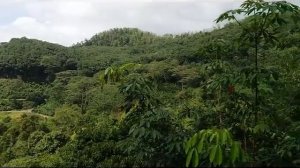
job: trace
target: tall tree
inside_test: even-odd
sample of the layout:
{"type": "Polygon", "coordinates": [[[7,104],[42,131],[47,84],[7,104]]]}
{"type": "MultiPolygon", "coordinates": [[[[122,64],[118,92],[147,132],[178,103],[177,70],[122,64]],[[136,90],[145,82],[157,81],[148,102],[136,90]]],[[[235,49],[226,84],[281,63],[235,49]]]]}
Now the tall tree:
{"type": "Polygon", "coordinates": [[[241,39],[250,41],[255,49],[254,62],[255,60],[255,67],[254,71],[255,75],[255,83],[254,87],[255,93],[255,107],[254,107],[256,115],[255,116],[257,120],[259,108],[259,91],[258,87],[259,67],[259,49],[263,42],[276,42],[277,38],[274,36],[278,33],[277,29],[288,22],[284,18],[285,14],[292,13],[290,14],[295,15],[299,13],[299,7],[293,4],[283,1],[267,2],[263,0],[246,0],[238,9],[230,10],[220,15],[216,20],[217,23],[225,20],[229,21],[234,20],[242,29],[241,39]],[[238,20],[238,16],[249,16],[246,22],[241,22],[238,20]]]}

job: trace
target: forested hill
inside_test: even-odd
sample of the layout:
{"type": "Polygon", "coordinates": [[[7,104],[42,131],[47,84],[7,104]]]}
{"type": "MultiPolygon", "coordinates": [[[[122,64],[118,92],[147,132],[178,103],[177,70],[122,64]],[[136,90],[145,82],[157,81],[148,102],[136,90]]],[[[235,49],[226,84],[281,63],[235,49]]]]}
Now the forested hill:
{"type": "MultiPolygon", "coordinates": [[[[246,166],[299,166],[300,160],[300,23],[292,21],[300,20],[299,10],[282,2],[270,3],[255,1],[254,9],[261,7],[272,10],[281,8],[272,12],[261,12],[238,23],[234,21],[221,28],[216,28],[209,32],[186,33],[177,35],[159,35],[134,28],[116,28],[98,33],[89,39],[69,47],[37,40],[24,38],[15,38],[6,43],[0,43],[0,166],[5,167],[172,167],[246,166]]],[[[232,13],[226,13],[216,20],[222,21],[232,20],[232,13]]],[[[248,11],[245,9],[232,12],[248,11]]]]}
{"type": "Polygon", "coordinates": [[[17,38],[12,39],[7,43],[3,43],[0,47],[0,77],[15,78],[20,75],[24,81],[28,81],[45,82],[52,81],[54,76],[53,75],[54,73],[62,71],[69,69],[77,69],[76,65],[77,63],[71,55],[70,50],[67,48],[60,45],[50,43],[42,41],[24,38],[16,39],[17,38]]]}
{"type": "Polygon", "coordinates": [[[221,38],[229,41],[235,38],[237,29],[232,25],[222,29],[211,32],[188,33],[177,35],[168,34],[163,36],[159,36],[149,32],[144,32],[135,28],[117,28],[102,32],[95,35],[88,40],[78,43],[71,47],[66,47],[59,45],[33,39],[29,39],[25,37],[19,39],[15,38],[8,42],[0,45],[0,73],[2,77],[15,78],[20,75],[24,81],[42,82],[53,82],[55,73],[70,70],[79,70],[83,73],[90,76],[101,70],[102,70],[113,64],[120,64],[131,61],[138,62],[150,62],[154,60],[163,60],[169,58],[175,58],[182,62],[198,62],[206,57],[200,50],[221,38]]]}
{"type": "MultiPolygon", "coordinates": [[[[52,82],[55,77],[55,73],[70,70],[79,70],[86,75],[91,76],[100,70],[102,70],[113,64],[120,64],[131,61],[144,63],[156,60],[164,60],[170,58],[176,58],[181,64],[185,62],[187,63],[196,62],[194,63],[204,62],[214,56],[211,55],[217,54],[218,47],[226,48],[227,52],[222,55],[223,58],[231,59],[244,50],[242,45],[237,46],[238,42],[236,40],[240,30],[237,25],[230,24],[221,29],[216,29],[211,32],[188,33],[177,35],[167,34],[163,36],[159,36],[149,32],[144,32],[135,28],[117,28],[99,33],[90,38],[71,47],[65,47],[60,45],[32,39],[28,39],[25,37],[19,39],[15,38],[8,42],[0,44],[0,76],[4,77],[13,78],[21,76],[24,81],[45,82],[52,82]],[[233,41],[235,44],[231,45],[233,41]]],[[[280,40],[279,47],[286,47],[299,46],[299,28],[293,24],[289,24],[288,28],[283,28],[278,36],[280,36],[280,40]]]]}
{"type": "Polygon", "coordinates": [[[160,37],[152,33],[142,31],[136,28],[116,28],[114,29],[110,29],[112,30],[102,32],[95,35],[90,39],[78,44],[78,45],[89,46],[93,45],[100,46],[116,46],[114,47],[121,46],[129,46],[146,45],[152,44],[159,40],[161,38],[160,37]]]}

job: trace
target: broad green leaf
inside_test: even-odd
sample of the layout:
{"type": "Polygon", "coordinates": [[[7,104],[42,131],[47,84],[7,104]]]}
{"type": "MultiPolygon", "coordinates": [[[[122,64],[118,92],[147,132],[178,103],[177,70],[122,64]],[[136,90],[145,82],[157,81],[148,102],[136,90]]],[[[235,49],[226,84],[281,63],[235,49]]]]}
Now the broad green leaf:
{"type": "Polygon", "coordinates": [[[202,136],[203,138],[203,135],[205,132],[206,131],[202,130],[198,133],[198,137],[200,140],[202,136]]]}
{"type": "Polygon", "coordinates": [[[231,152],[230,157],[233,164],[235,161],[236,161],[240,154],[239,149],[240,149],[240,145],[239,142],[234,141],[231,148],[231,152]]]}
{"type": "Polygon", "coordinates": [[[190,150],[189,150],[186,161],[186,167],[189,167],[192,157],[193,153],[194,153],[194,149],[190,150]]]}
{"type": "Polygon", "coordinates": [[[193,164],[193,167],[197,167],[199,164],[199,155],[197,151],[198,150],[194,150],[193,164]]]}
{"type": "Polygon", "coordinates": [[[195,146],[196,142],[198,138],[197,139],[197,134],[196,134],[192,137],[191,142],[191,146],[195,146]]]}
{"type": "Polygon", "coordinates": [[[204,142],[204,138],[202,138],[198,144],[197,149],[199,153],[201,153],[203,148],[204,142]]]}
{"type": "Polygon", "coordinates": [[[216,132],[215,135],[216,139],[215,137],[216,141],[216,144],[219,144],[220,139],[220,135],[219,132],[216,132]]]}
{"type": "Polygon", "coordinates": [[[211,163],[213,163],[215,158],[217,147],[217,145],[214,145],[211,150],[210,153],[209,158],[211,163]]]}
{"type": "Polygon", "coordinates": [[[106,75],[107,75],[111,68],[110,67],[106,69],[104,73],[106,75]]]}
{"type": "Polygon", "coordinates": [[[231,145],[233,140],[232,139],[230,132],[226,129],[223,131],[226,133],[228,144],[230,144],[231,145]]]}
{"type": "Polygon", "coordinates": [[[183,146],[185,150],[186,155],[187,154],[190,148],[190,145],[188,140],[186,143],[183,143],[183,146]]]}
{"type": "Polygon", "coordinates": [[[216,136],[216,133],[213,133],[210,138],[209,141],[212,142],[216,136]]]}
{"type": "Polygon", "coordinates": [[[222,139],[221,137],[222,143],[221,141],[222,145],[225,145],[227,140],[227,134],[224,130],[222,133],[221,131],[221,135],[222,139]]]}
{"type": "Polygon", "coordinates": [[[220,165],[222,164],[223,159],[222,150],[220,145],[217,145],[216,154],[215,158],[214,161],[215,159],[215,164],[220,165]]]}

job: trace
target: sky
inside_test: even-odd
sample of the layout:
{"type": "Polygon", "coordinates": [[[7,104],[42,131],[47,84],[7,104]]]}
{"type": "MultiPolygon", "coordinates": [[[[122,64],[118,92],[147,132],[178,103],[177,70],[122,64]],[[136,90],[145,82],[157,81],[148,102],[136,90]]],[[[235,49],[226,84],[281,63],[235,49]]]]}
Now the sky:
{"type": "MultiPolygon", "coordinates": [[[[113,28],[132,27],[162,35],[167,33],[178,34],[186,32],[195,32],[203,30],[208,30],[216,26],[214,20],[222,13],[230,9],[237,8],[244,1],[240,0],[0,0],[0,42],[6,42],[13,38],[25,37],[32,38],[68,46],[89,38],[95,34],[113,28]]],[[[295,4],[300,4],[300,0],[288,0],[295,4]]]]}

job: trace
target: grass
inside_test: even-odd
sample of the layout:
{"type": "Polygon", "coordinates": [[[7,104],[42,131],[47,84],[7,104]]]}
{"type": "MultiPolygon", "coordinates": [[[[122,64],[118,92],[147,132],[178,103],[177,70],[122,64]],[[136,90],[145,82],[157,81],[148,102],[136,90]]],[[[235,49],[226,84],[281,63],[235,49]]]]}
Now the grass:
{"type": "Polygon", "coordinates": [[[14,113],[10,112],[0,112],[0,120],[2,120],[7,117],[9,117],[13,120],[16,120],[21,117],[22,114],[25,114],[22,112],[12,112],[14,113]]]}
{"type": "Polygon", "coordinates": [[[4,118],[9,117],[14,121],[20,121],[21,117],[23,114],[30,115],[34,115],[38,116],[42,118],[47,118],[48,116],[43,115],[35,113],[33,113],[32,114],[31,109],[27,110],[20,110],[4,111],[0,111],[0,120],[1,122],[4,118]]]}

